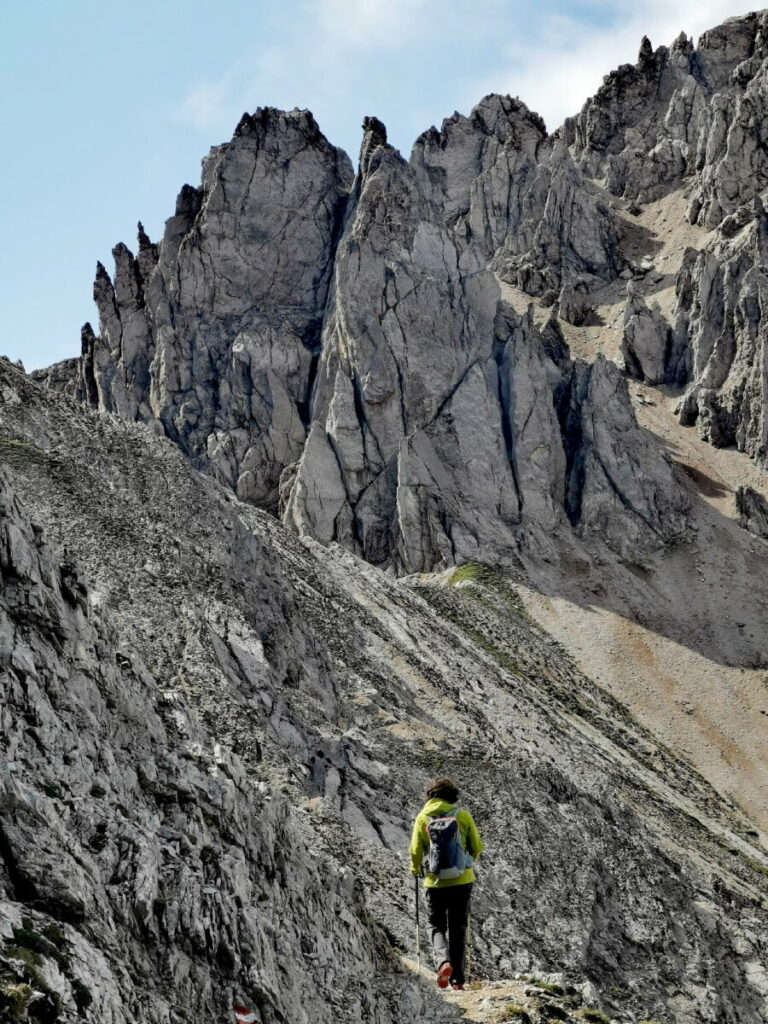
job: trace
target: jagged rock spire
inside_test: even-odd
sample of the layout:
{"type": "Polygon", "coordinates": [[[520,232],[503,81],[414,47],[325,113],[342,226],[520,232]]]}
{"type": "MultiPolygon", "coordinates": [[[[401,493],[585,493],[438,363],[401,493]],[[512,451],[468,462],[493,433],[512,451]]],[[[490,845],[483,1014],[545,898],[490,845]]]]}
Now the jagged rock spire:
{"type": "Polygon", "coordinates": [[[373,169],[372,160],[379,149],[388,145],[386,128],[378,118],[370,116],[365,118],[362,126],[364,134],[359,157],[360,174],[364,177],[373,169]]]}

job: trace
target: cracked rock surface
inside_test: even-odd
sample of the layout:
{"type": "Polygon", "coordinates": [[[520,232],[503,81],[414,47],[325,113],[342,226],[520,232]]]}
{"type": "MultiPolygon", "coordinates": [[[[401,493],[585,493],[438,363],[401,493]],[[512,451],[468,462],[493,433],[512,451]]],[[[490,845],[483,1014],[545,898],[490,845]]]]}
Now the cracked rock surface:
{"type": "MultiPolygon", "coordinates": [[[[416,987],[400,976],[380,933],[373,928],[352,871],[319,851],[297,821],[286,796],[255,776],[247,754],[241,758],[191,709],[195,689],[189,672],[181,686],[170,666],[153,656],[151,671],[139,652],[138,636],[126,633],[108,592],[96,590],[75,561],[82,552],[60,546],[30,513],[46,518],[46,507],[15,491],[15,472],[68,474],[66,455],[3,435],[4,468],[0,477],[0,685],[2,689],[2,778],[0,782],[0,1017],[5,1021],[106,1021],[128,1024],[230,1019],[231,1005],[245,1002],[265,1022],[335,1020],[392,1022],[430,1013],[416,987]]],[[[101,501],[102,527],[119,532],[130,547],[146,529],[150,521],[101,501]]],[[[243,636],[229,648],[257,674],[266,663],[256,637],[243,636]]],[[[176,560],[167,549],[153,569],[159,573],[193,571],[193,546],[176,560]]],[[[270,584],[261,573],[262,605],[285,599],[274,576],[270,584]]],[[[103,565],[108,577],[125,550],[118,541],[103,565]]],[[[144,622],[158,628],[157,607],[143,604],[144,622]]],[[[132,588],[130,578],[111,576],[111,585],[132,588]]],[[[91,521],[91,542],[100,531],[98,512],[91,521]]],[[[265,558],[251,534],[251,558],[265,558]]],[[[149,487],[168,484],[163,475],[149,487]]]]}
{"type": "Polygon", "coordinates": [[[100,263],[94,289],[100,324],[100,336],[84,332],[81,388],[88,402],[128,418],[150,421],[179,443],[195,464],[205,464],[244,499],[276,509],[280,472],[300,454],[336,239],[353,173],[347,157],[327,142],[308,112],[279,113],[269,108],[242,119],[230,144],[213,148],[204,162],[202,188],[183,187],[160,244],[152,244],[140,226],[137,256],[122,244],[116,247],[114,283],[100,263]]]}
{"type": "MultiPolygon", "coordinates": [[[[84,328],[78,395],[93,407],[145,421],[180,444],[195,466],[206,467],[242,499],[283,514],[287,522],[325,543],[337,540],[374,563],[407,572],[427,570],[481,556],[514,562],[518,546],[546,547],[551,533],[570,530],[563,495],[586,486],[587,500],[574,496],[571,507],[588,505],[602,486],[623,490],[612,517],[644,517],[621,480],[596,470],[596,462],[573,453],[579,442],[563,434],[556,413],[556,393],[571,386],[577,372],[560,333],[555,361],[531,316],[520,317],[501,302],[499,282],[511,282],[578,323],[586,313],[589,287],[617,273],[619,221],[593,185],[581,176],[564,144],[546,135],[542,122],[517,101],[490,95],[467,118],[457,115],[418,139],[409,163],[387,143],[384,126],[368,118],[356,178],[342,155],[325,141],[308,113],[265,110],[243,118],[231,143],[214,149],[205,162],[201,189],[183,189],[162,241],[153,245],[140,226],[138,256],[118,245],[114,284],[100,264],[95,285],[101,333],[84,328]],[[578,461],[579,473],[565,480],[570,456],[578,461]]],[[[661,505],[673,511],[670,521],[650,523],[654,538],[678,538],[685,530],[685,497],[659,454],[647,450],[646,472],[666,494],[661,505]]],[[[642,443],[619,387],[610,404],[626,429],[628,446],[642,443]]],[[[71,393],[74,386],[65,366],[47,374],[50,385],[71,393]]],[[[590,533],[590,518],[576,519],[577,532],[590,533]]]]}
{"type": "Polygon", "coordinates": [[[766,371],[766,325],[764,315],[768,302],[766,258],[768,254],[768,218],[760,201],[743,210],[742,225],[725,222],[705,249],[685,262],[680,272],[679,291],[683,300],[678,306],[678,322],[684,332],[690,363],[690,384],[680,402],[679,411],[682,424],[696,426],[702,437],[719,447],[734,445],[764,465],[768,451],[768,375],[766,371]]]}

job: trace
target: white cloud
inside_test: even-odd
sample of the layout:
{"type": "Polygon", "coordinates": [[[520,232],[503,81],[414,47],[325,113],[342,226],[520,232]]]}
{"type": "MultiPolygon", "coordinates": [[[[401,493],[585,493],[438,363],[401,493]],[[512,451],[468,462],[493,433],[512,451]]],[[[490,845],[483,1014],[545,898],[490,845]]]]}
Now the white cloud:
{"type": "Polygon", "coordinates": [[[184,98],[177,112],[178,118],[201,130],[207,130],[218,128],[224,119],[229,115],[232,101],[233,85],[232,76],[228,75],[218,81],[201,83],[190,90],[184,98]]]}
{"type": "Polygon", "coordinates": [[[746,13],[750,8],[742,9],[731,0],[678,0],[673,5],[666,0],[648,0],[642,5],[623,0],[610,6],[621,17],[617,23],[601,29],[565,15],[545,17],[536,42],[520,40],[509,46],[507,67],[495,67],[470,84],[466,102],[469,107],[487,92],[502,92],[517,96],[531,108],[543,116],[550,131],[559,126],[565,118],[578,112],[586,99],[596,91],[605,75],[623,63],[635,63],[642,36],[647,35],[654,46],[671,44],[682,30],[696,41],[702,32],[739,13],[746,13]]]}
{"type": "Polygon", "coordinates": [[[307,12],[311,12],[312,31],[322,33],[325,46],[340,51],[353,49],[357,52],[394,49],[409,35],[423,27],[422,20],[433,0],[310,0],[307,12]]]}
{"type": "Polygon", "coordinates": [[[364,72],[366,61],[373,55],[396,51],[405,41],[429,30],[429,13],[440,0],[294,0],[293,9],[286,8],[282,32],[274,38],[269,46],[241,59],[220,79],[197,83],[189,90],[176,110],[177,118],[205,130],[223,128],[244,109],[275,101],[278,96],[293,95],[296,105],[316,107],[319,99],[342,98],[354,77],[364,72]],[[306,86],[311,78],[311,95],[306,86]]]}

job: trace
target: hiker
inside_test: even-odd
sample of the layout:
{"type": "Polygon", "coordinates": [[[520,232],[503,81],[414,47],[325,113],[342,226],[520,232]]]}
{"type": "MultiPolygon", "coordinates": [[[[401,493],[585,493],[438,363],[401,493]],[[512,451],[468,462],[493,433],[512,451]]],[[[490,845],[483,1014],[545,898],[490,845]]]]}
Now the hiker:
{"type": "Polygon", "coordinates": [[[424,885],[428,916],[428,934],[435,954],[437,969],[436,982],[440,988],[464,989],[465,980],[466,935],[469,918],[470,900],[475,876],[472,865],[484,848],[476,826],[469,812],[457,806],[459,791],[455,783],[446,776],[431,781],[426,788],[427,802],[415,819],[410,849],[410,873],[418,878],[425,861],[424,885]]]}

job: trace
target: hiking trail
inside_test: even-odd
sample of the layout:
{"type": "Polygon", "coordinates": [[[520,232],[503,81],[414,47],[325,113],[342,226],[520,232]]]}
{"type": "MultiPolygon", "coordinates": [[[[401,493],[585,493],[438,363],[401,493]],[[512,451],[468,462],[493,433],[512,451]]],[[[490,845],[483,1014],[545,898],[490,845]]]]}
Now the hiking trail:
{"type": "MultiPolygon", "coordinates": [[[[569,984],[560,973],[538,976],[521,974],[509,979],[491,981],[480,979],[471,980],[464,991],[457,992],[449,989],[440,993],[446,1002],[460,1011],[462,1020],[476,1024],[541,1024],[552,1021],[587,1022],[594,1024],[610,1024],[611,1019],[596,1006],[596,994],[591,983],[569,984]]],[[[404,966],[430,983],[434,983],[434,973],[423,965],[419,972],[415,961],[404,957],[404,966]]],[[[654,1020],[642,1024],[661,1024],[654,1020]]],[[[453,1015],[446,1020],[456,1020],[453,1015]]]]}

